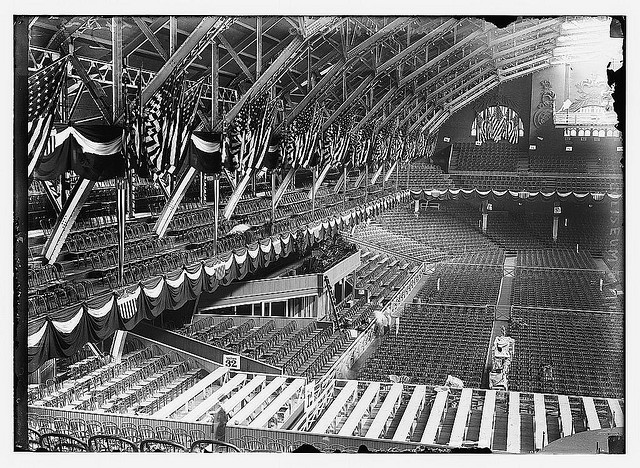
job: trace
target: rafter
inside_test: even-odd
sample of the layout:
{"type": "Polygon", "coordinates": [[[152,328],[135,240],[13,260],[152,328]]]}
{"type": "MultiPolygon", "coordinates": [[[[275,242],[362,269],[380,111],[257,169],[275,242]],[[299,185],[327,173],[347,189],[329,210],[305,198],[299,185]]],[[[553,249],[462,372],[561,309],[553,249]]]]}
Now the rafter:
{"type": "Polygon", "coordinates": [[[331,115],[322,125],[322,131],[325,131],[346,109],[350,107],[354,100],[362,94],[369,86],[373,80],[373,76],[367,76],[360,84],[344,101],[331,115]]]}
{"type": "Polygon", "coordinates": [[[435,38],[445,34],[461,22],[454,19],[448,19],[421,38],[414,43],[410,45],[379,66],[376,71],[377,74],[382,73],[389,69],[393,68],[404,61],[411,56],[421,51],[427,43],[435,38]]]}
{"type": "Polygon", "coordinates": [[[456,43],[452,46],[411,73],[400,81],[401,86],[415,79],[445,57],[472,41],[479,36],[480,36],[486,33],[482,31],[475,31],[456,43]]]}
{"type": "Polygon", "coordinates": [[[217,39],[227,52],[231,55],[235,62],[240,68],[245,75],[253,82],[256,80],[253,75],[249,70],[247,66],[241,59],[234,49],[228,41],[223,35],[219,35],[217,39]]]}
{"type": "MultiPolygon", "coordinates": [[[[127,44],[123,47],[123,56],[127,57],[138,50],[147,40],[147,36],[143,33],[141,33],[134,38],[127,44]]],[[[161,29],[162,29],[169,19],[168,17],[160,17],[155,19],[151,24],[147,26],[150,31],[155,35],[161,29]]]]}
{"type": "Polygon", "coordinates": [[[158,39],[143,19],[139,17],[134,16],[133,19],[136,24],[147,39],[151,43],[154,48],[166,62],[168,55],[166,51],[158,39]]]}

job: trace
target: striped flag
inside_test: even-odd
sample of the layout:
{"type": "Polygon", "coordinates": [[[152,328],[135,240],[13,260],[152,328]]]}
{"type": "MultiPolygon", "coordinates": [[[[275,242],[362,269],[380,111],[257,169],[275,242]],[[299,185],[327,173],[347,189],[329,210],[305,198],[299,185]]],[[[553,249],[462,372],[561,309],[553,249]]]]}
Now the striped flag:
{"type": "Polygon", "coordinates": [[[171,165],[171,149],[176,137],[183,84],[184,74],[176,69],[151,98],[143,110],[144,134],[143,142],[151,170],[159,177],[169,170],[171,165]]]}
{"type": "Polygon", "coordinates": [[[350,131],[353,120],[353,116],[347,113],[342,116],[327,129],[324,136],[323,146],[326,148],[326,156],[321,164],[324,166],[326,163],[330,163],[332,167],[337,167],[342,166],[345,162],[347,152],[350,142],[350,131]]]}
{"type": "Polygon", "coordinates": [[[28,80],[28,155],[29,159],[28,174],[32,174],[39,159],[47,147],[53,124],[57,100],[63,87],[65,76],[65,70],[68,60],[67,55],[31,76],[28,80]]]}
{"type": "Polygon", "coordinates": [[[275,106],[276,102],[270,98],[269,93],[265,93],[253,100],[249,105],[244,107],[232,122],[229,131],[230,156],[238,162],[238,168],[242,175],[251,168],[262,168],[271,138],[272,127],[276,117],[275,106]]]}
{"type": "Polygon", "coordinates": [[[314,103],[303,110],[291,123],[286,133],[285,152],[285,162],[292,167],[303,167],[308,168],[313,161],[315,154],[319,149],[322,123],[321,116],[317,103],[314,103]]]}
{"type": "Polygon", "coordinates": [[[179,125],[178,133],[179,133],[177,145],[179,145],[179,151],[172,153],[170,163],[174,167],[178,165],[182,159],[191,136],[195,127],[195,119],[200,101],[204,83],[204,79],[201,79],[183,94],[180,105],[178,119],[179,125]]]}

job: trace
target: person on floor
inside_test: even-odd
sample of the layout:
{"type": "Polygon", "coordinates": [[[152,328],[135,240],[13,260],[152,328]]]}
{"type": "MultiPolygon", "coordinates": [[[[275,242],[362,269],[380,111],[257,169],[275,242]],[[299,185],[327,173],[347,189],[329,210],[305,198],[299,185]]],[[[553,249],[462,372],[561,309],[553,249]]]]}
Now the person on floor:
{"type": "Polygon", "coordinates": [[[209,414],[212,427],[212,438],[215,440],[222,441],[224,442],[226,438],[226,425],[228,421],[228,416],[220,404],[216,403],[209,414]]]}

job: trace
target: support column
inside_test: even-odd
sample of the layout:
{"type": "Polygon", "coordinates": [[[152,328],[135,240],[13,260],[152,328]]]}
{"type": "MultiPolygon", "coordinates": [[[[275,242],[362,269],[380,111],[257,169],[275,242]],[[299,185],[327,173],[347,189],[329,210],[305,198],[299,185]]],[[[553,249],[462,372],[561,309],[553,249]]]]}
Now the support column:
{"type": "Polygon", "coordinates": [[[313,167],[312,170],[312,216],[315,215],[316,195],[316,189],[315,184],[316,186],[317,172],[317,167],[313,167]]]}
{"type": "Polygon", "coordinates": [[[419,200],[415,200],[414,203],[414,212],[417,213],[419,212],[419,205],[420,201],[419,200]]]}
{"type": "Polygon", "coordinates": [[[482,201],[482,232],[486,234],[487,230],[488,222],[488,203],[485,199],[485,201],[482,201]]]}
{"type": "Polygon", "coordinates": [[[271,177],[271,231],[271,235],[275,235],[274,228],[276,217],[276,175],[274,170],[272,170],[271,177]]]}
{"type": "Polygon", "coordinates": [[[345,165],[343,169],[343,180],[344,178],[343,186],[343,204],[346,204],[347,183],[347,177],[348,171],[346,165],[345,165]]]}
{"type": "Polygon", "coordinates": [[[368,192],[369,172],[368,174],[369,167],[367,163],[365,166],[365,175],[364,179],[365,189],[365,203],[369,202],[368,201],[368,192]]]}
{"type": "Polygon", "coordinates": [[[561,213],[561,207],[559,202],[554,202],[553,215],[552,238],[554,242],[556,242],[558,237],[559,216],[561,213]]]}
{"type": "Polygon", "coordinates": [[[265,301],[261,302],[261,316],[264,317],[265,315],[265,302],[263,302],[265,301]]]}
{"type": "Polygon", "coordinates": [[[119,287],[120,286],[124,285],[125,237],[126,215],[126,180],[123,178],[116,178],[117,205],[116,207],[117,213],[118,241],[118,273],[117,278],[119,287]]]}
{"type": "Polygon", "coordinates": [[[213,199],[214,207],[214,256],[218,254],[218,248],[217,243],[218,239],[219,219],[220,188],[220,175],[216,173],[213,177],[213,185],[214,195],[213,199]]]}
{"type": "Polygon", "coordinates": [[[200,203],[205,205],[206,201],[206,180],[204,172],[199,174],[200,188],[200,203]]]}
{"type": "Polygon", "coordinates": [[[396,178],[395,185],[396,191],[398,191],[399,187],[399,177],[400,165],[399,160],[397,166],[396,164],[396,168],[395,172],[396,174],[396,178]]]}

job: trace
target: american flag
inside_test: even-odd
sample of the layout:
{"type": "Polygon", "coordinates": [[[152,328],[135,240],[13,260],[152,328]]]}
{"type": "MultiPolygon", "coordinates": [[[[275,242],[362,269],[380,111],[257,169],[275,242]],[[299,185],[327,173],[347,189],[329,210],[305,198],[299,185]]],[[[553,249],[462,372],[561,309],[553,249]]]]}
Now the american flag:
{"type": "Polygon", "coordinates": [[[276,116],[275,107],[275,100],[271,99],[269,93],[265,93],[255,98],[248,106],[243,107],[230,126],[230,151],[233,159],[237,159],[239,172],[243,174],[251,168],[261,168],[263,164],[265,155],[268,149],[273,125],[276,116]]]}
{"type": "Polygon", "coordinates": [[[64,71],[68,61],[68,56],[64,56],[30,77],[28,81],[28,155],[29,159],[28,174],[32,173],[40,157],[47,146],[53,124],[57,100],[61,91],[65,77],[64,71]]]}
{"type": "Polygon", "coordinates": [[[325,160],[322,164],[330,163],[332,167],[339,167],[346,163],[346,156],[350,141],[350,132],[353,122],[353,114],[346,113],[330,126],[325,133],[324,138],[324,146],[327,152],[325,160]]]}
{"type": "Polygon", "coordinates": [[[178,119],[180,112],[180,104],[185,74],[176,69],[151,98],[143,110],[143,118],[144,146],[151,170],[157,175],[161,175],[170,170],[171,164],[171,150],[174,139],[178,132],[178,119]]]}
{"type": "Polygon", "coordinates": [[[172,161],[174,168],[180,162],[185,152],[187,145],[195,127],[195,121],[204,83],[203,78],[184,93],[182,97],[179,109],[178,122],[178,133],[176,145],[179,145],[179,152],[172,152],[172,161]]]}
{"type": "Polygon", "coordinates": [[[367,122],[356,132],[352,133],[352,146],[354,167],[362,168],[370,162],[373,149],[373,125],[371,122],[367,122]]]}
{"type": "Polygon", "coordinates": [[[314,153],[319,151],[321,128],[322,123],[321,118],[321,114],[317,101],[303,110],[291,123],[286,133],[285,144],[285,162],[292,167],[297,167],[301,166],[307,168],[313,160],[314,153]]]}

